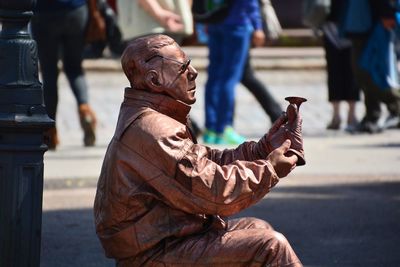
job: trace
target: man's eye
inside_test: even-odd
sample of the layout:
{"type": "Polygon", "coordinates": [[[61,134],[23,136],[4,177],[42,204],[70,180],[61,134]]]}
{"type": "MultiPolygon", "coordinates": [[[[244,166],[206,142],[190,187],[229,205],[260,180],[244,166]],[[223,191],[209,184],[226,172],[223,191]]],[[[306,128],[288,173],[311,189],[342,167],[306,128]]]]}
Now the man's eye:
{"type": "Polygon", "coordinates": [[[187,62],[182,65],[180,69],[180,73],[184,73],[188,68],[191,62],[190,58],[187,62]]]}

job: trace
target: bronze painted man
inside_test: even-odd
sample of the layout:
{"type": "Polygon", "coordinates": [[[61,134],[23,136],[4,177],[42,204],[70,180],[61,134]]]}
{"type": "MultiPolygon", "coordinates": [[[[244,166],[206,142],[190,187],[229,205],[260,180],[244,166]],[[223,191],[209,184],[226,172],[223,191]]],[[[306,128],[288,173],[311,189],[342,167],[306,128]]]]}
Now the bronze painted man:
{"type": "Polygon", "coordinates": [[[274,231],[267,222],[254,218],[228,219],[226,218],[258,202],[283,177],[296,167],[297,155],[287,153],[291,144],[291,133],[283,128],[283,119],[257,142],[246,142],[235,149],[217,150],[197,143],[188,126],[188,116],[191,104],[195,102],[196,78],[198,73],[190,64],[190,60],[173,39],[164,35],[150,35],[133,40],[125,50],[121,60],[123,69],[130,83],[130,87],[125,89],[125,97],[121,107],[115,134],[107,150],[98,184],[94,208],[96,231],[107,256],[116,259],[117,266],[281,266],[302,266],[294,251],[284,236],[274,231]]]}

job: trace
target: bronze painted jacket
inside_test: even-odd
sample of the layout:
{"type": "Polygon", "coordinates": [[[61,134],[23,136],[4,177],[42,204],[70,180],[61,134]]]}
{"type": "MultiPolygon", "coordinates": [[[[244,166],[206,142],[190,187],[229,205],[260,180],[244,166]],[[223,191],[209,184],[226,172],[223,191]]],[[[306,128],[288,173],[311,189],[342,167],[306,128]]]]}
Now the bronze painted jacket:
{"type": "Polygon", "coordinates": [[[272,166],[266,158],[269,153],[264,136],[259,142],[246,142],[235,149],[219,150],[198,144],[194,141],[186,125],[190,107],[167,96],[150,93],[145,91],[127,88],[125,92],[125,98],[122,104],[114,137],[110,143],[105,156],[98,184],[94,207],[96,231],[107,256],[117,259],[129,258],[154,247],[166,238],[180,237],[204,231],[211,227],[224,227],[223,217],[232,215],[259,201],[279,180],[272,166]]]}

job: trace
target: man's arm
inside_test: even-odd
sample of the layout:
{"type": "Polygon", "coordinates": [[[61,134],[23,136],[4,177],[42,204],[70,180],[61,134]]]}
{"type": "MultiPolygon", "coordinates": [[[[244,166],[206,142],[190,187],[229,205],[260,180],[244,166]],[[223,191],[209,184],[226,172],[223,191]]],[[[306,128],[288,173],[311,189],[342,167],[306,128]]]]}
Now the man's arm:
{"type": "Polygon", "coordinates": [[[100,12],[97,5],[97,0],[87,0],[89,19],[86,37],[86,41],[89,42],[104,40],[106,39],[106,27],[104,19],[100,13],[100,12]]]}
{"type": "Polygon", "coordinates": [[[173,12],[163,8],[157,1],[158,0],[137,0],[139,5],[151,16],[162,26],[167,30],[172,32],[176,32],[182,30],[183,28],[183,24],[181,18],[178,14],[176,14],[173,12]]]}
{"type": "Polygon", "coordinates": [[[250,161],[238,160],[225,164],[217,163],[209,158],[210,149],[202,145],[194,144],[189,138],[183,125],[172,119],[162,118],[158,115],[149,115],[135,122],[125,133],[123,143],[136,155],[132,161],[126,156],[127,164],[131,166],[145,182],[157,191],[170,206],[188,213],[199,214],[216,214],[224,216],[231,215],[259,201],[279,181],[279,177],[284,177],[295,167],[297,159],[295,156],[289,157],[284,156],[290,145],[290,141],[283,147],[271,153],[263,159],[250,161]],[[151,125],[166,125],[166,127],[155,127],[151,125]]]}
{"type": "MultiPolygon", "coordinates": [[[[263,160],[247,161],[235,161],[230,164],[224,165],[219,165],[207,158],[203,145],[194,145],[177,165],[177,170],[175,179],[189,191],[191,195],[185,202],[197,204],[200,208],[186,211],[192,213],[200,213],[213,214],[225,216],[230,216],[254,204],[264,197],[278,182],[280,177],[284,177],[288,175],[290,171],[294,169],[297,160],[296,156],[286,157],[285,154],[291,145],[289,140],[279,148],[270,153],[268,157],[263,160]]],[[[173,201],[178,207],[180,210],[185,203],[173,201]]],[[[169,197],[174,198],[171,194],[169,197]]]]}
{"type": "Polygon", "coordinates": [[[219,150],[215,149],[209,149],[208,157],[213,161],[219,164],[228,164],[236,160],[242,160],[251,161],[261,159],[266,159],[269,154],[283,143],[286,139],[290,139],[292,141],[292,145],[297,144],[300,137],[301,140],[301,127],[302,121],[300,115],[293,125],[287,125],[287,118],[286,114],[282,114],[273,124],[269,131],[257,142],[252,141],[250,142],[246,142],[234,149],[219,150]],[[290,133],[293,127],[300,130],[295,136],[290,133]]]}
{"type": "Polygon", "coordinates": [[[252,36],[252,42],[255,47],[260,47],[264,45],[265,43],[265,34],[262,27],[262,19],[260,7],[258,0],[252,0],[254,1],[250,1],[249,6],[248,14],[253,26],[254,30],[252,36]]]}

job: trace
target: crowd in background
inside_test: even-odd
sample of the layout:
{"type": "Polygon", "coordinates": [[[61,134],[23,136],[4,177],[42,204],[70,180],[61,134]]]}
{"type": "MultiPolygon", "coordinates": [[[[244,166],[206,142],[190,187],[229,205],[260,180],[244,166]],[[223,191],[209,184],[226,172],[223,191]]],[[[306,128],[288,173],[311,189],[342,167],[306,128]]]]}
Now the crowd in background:
{"type": "MultiPolygon", "coordinates": [[[[208,46],[209,56],[208,78],[205,89],[205,125],[201,126],[193,120],[193,126],[197,135],[202,134],[203,142],[210,144],[240,144],[246,139],[234,129],[235,89],[240,82],[251,92],[273,122],[279,117],[282,109],[264,84],[257,79],[251,66],[249,50],[253,47],[264,46],[272,40],[278,38],[282,30],[269,0],[221,0],[203,1],[177,0],[68,0],[38,0],[31,26],[33,37],[37,42],[43,83],[45,103],[49,116],[57,122],[56,115],[58,99],[57,79],[59,74],[57,63],[61,58],[63,67],[77,102],[78,112],[83,132],[83,142],[85,146],[95,146],[97,118],[89,103],[89,96],[82,65],[83,58],[98,58],[103,56],[106,49],[115,57],[119,57],[129,41],[138,36],[150,33],[165,33],[175,39],[180,45],[202,44],[208,46]]],[[[307,17],[308,26],[320,34],[326,57],[328,100],[332,106],[332,118],[327,124],[327,130],[340,130],[344,124],[340,115],[340,103],[345,102],[348,107],[345,130],[351,133],[365,132],[374,133],[400,126],[400,98],[395,50],[398,7],[394,1],[362,0],[319,1],[303,0],[304,12],[311,10],[319,16],[318,24],[307,17]],[[361,98],[364,102],[366,112],[361,119],[356,116],[356,104],[361,98]],[[382,103],[386,106],[389,116],[380,124],[382,103]],[[318,6],[322,2],[326,5],[323,14],[318,6]]],[[[55,149],[59,142],[56,126],[46,133],[46,141],[51,149],[55,149]]]]}

